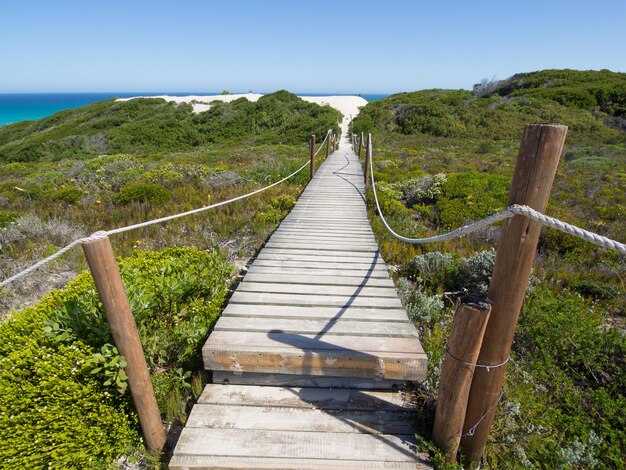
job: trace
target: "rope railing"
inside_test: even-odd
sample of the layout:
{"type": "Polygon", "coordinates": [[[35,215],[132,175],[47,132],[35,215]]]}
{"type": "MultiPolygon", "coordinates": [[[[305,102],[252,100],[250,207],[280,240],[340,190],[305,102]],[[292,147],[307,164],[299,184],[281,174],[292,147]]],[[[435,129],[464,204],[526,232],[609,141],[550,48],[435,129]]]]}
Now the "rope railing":
{"type": "MultiPolygon", "coordinates": [[[[476,303],[470,298],[460,298],[457,303],[442,365],[438,393],[437,411],[433,427],[433,440],[451,462],[456,460],[457,449],[461,449],[466,463],[479,461],[482,456],[502,392],[504,372],[493,374],[492,370],[503,369],[509,361],[516,324],[521,312],[542,226],[553,228],[601,247],[626,255],[626,245],[544,214],[532,207],[546,207],[564,144],[568,127],[556,124],[530,124],[525,127],[508,198],[514,204],[483,219],[458,228],[448,233],[422,238],[410,238],[397,233],[385,218],[377,193],[372,154],[373,150],[371,134],[367,137],[364,178],[366,189],[371,183],[376,209],[385,227],[396,239],[413,244],[440,242],[471,233],[514,216],[522,216],[539,224],[526,223],[523,219],[502,226],[486,303],[476,303]],[[455,353],[450,351],[453,343],[455,353]]],[[[353,134],[352,144],[356,151],[357,140],[353,134]]]]}
{"type": "Polygon", "coordinates": [[[210,205],[180,213],[144,222],[109,230],[96,232],[89,236],[80,238],[73,241],[53,254],[43,259],[23,270],[7,278],[0,282],[0,288],[22,278],[57,259],[75,247],[84,243],[108,236],[156,224],[199,213],[235,202],[247,198],[265,191],[282,183],[299,173],[310,164],[308,161],[295,171],[289,175],[276,182],[246,194],[210,205]]]}
{"type": "MultiPolygon", "coordinates": [[[[172,215],[110,230],[96,232],[92,235],[75,240],[52,255],[38,262],[18,273],[0,282],[0,288],[23,277],[53,261],[78,245],[82,246],[88,265],[93,277],[114,342],[119,352],[127,360],[126,371],[130,390],[147,446],[151,450],[160,451],[165,444],[166,438],[143,350],[141,342],[110,241],[108,236],[160,223],[195,214],[253,196],[278,185],[295,176],[308,166],[314,169],[315,157],[312,144],[310,159],[295,171],[276,182],[243,195],[203,207],[172,215]]],[[[333,131],[329,130],[320,149],[333,131]]]]}
{"type": "Polygon", "coordinates": [[[319,146],[317,150],[314,154],[316,157],[323,147],[332,131],[329,129],[326,134],[325,138],[324,139],[319,146]]]}
{"type": "Polygon", "coordinates": [[[391,228],[382,211],[376,189],[376,184],[373,169],[373,148],[370,136],[367,151],[370,155],[369,162],[369,168],[373,194],[378,213],[387,230],[395,237],[402,241],[413,244],[422,244],[440,242],[456,238],[479,230],[507,219],[516,215],[523,215],[544,225],[585,240],[601,247],[614,250],[622,254],[626,254],[626,245],[616,241],[546,215],[527,206],[515,204],[483,219],[458,228],[450,232],[430,237],[416,238],[410,238],[399,234],[391,228]]]}

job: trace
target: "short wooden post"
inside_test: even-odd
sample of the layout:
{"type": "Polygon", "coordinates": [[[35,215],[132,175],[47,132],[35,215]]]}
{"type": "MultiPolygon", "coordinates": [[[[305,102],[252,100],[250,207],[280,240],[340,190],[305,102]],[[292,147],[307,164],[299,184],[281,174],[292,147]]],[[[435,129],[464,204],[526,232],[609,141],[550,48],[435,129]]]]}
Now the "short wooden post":
{"type": "Polygon", "coordinates": [[[332,136],[329,129],[327,134],[326,151],[326,158],[328,158],[330,151],[330,147],[332,136]]]}
{"type": "Polygon", "coordinates": [[[105,236],[99,239],[83,242],[83,249],[98,292],[103,305],[106,318],[110,327],[113,338],[119,353],[124,356],[127,363],[125,370],[127,375],[130,390],[147,446],[151,450],[160,451],[166,442],[166,438],[158,407],[135,321],[131,311],[109,238],[105,236]]]}
{"type": "Polygon", "coordinates": [[[315,154],[316,140],[315,135],[311,135],[310,142],[310,176],[311,180],[314,176],[315,172],[315,154]]]}
{"type": "Polygon", "coordinates": [[[361,131],[360,136],[358,148],[358,155],[359,159],[361,158],[362,146],[363,148],[364,133],[362,132],[361,131]]]}
{"type": "MultiPolygon", "coordinates": [[[[496,366],[507,362],[511,347],[515,328],[519,317],[534,259],[541,228],[540,223],[517,214],[503,223],[497,249],[496,258],[488,295],[492,308],[477,363],[496,366]]],[[[552,124],[529,124],[525,128],[520,147],[509,195],[508,205],[523,204],[543,213],[546,207],[567,132],[567,126],[552,124]]],[[[475,371],[472,382],[461,443],[464,456],[467,462],[477,461],[481,459],[493,421],[497,404],[500,398],[505,369],[503,365],[489,369],[480,368],[475,371]],[[473,430],[472,435],[465,435],[469,429],[473,430]]]]}
{"type": "Polygon", "coordinates": [[[469,299],[460,299],[457,302],[451,330],[446,349],[446,355],[443,362],[439,384],[436,413],[433,431],[433,439],[435,443],[445,454],[449,462],[455,462],[464,422],[468,398],[476,361],[481,347],[483,336],[491,310],[491,305],[484,303],[474,303],[469,299]]]}
{"type": "Polygon", "coordinates": [[[370,183],[370,164],[372,156],[372,146],[371,133],[368,133],[365,144],[365,148],[364,181],[365,187],[368,188],[370,183]]]}

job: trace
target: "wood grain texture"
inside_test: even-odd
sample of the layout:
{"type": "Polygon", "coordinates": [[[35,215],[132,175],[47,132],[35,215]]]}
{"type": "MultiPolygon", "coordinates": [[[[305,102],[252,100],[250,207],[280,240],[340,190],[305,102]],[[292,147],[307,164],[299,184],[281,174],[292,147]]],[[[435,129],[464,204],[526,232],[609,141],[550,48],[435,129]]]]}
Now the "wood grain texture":
{"type": "MultiPolygon", "coordinates": [[[[496,258],[488,295],[492,305],[492,311],[486,328],[478,362],[482,364],[501,364],[509,355],[514,333],[520,313],[535,255],[542,224],[522,216],[514,216],[503,223],[497,249],[496,258]]],[[[525,127],[511,185],[508,204],[522,204],[543,212],[547,204],[563,147],[567,130],[567,126],[544,124],[532,124],[525,127]]],[[[467,436],[462,439],[461,446],[468,461],[476,461],[481,458],[495,413],[487,410],[494,410],[499,398],[506,367],[499,367],[488,372],[484,369],[476,369],[473,378],[464,428],[464,433],[487,413],[473,436],[467,436]]]]}
{"type": "Polygon", "coordinates": [[[369,225],[365,205],[363,176],[356,154],[341,147],[322,163],[292,210],[249,267],[202,350],[205,368],[212,370],[214,383],[205,387],[183,431],[170,462],[170,468],[282,468],[286,469],[429,468],[425,458],[415,452],[410,403],[397,391],[408,380],[423,380],[426,376],[426,358],[414,325],[410,322],[400,302],[369,225]]]}

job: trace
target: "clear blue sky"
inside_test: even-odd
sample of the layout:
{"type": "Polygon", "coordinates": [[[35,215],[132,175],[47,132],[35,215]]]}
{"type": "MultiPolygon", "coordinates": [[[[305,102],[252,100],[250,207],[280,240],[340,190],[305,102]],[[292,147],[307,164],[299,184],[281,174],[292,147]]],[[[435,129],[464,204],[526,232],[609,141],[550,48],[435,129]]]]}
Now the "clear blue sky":
{"type": "Polygon", "coordinates": [[[550,68],[609,69],[626,73],[626,0],[509,1],[456,0],[443,1],[246,0],[194,1],[120,0],[0,0],[0,92],[117,91],[272,91],[283,88],[296,92],[385,93],[431,88],[468,88],[483,78],[505,78],[515,73],[550,68]]]}

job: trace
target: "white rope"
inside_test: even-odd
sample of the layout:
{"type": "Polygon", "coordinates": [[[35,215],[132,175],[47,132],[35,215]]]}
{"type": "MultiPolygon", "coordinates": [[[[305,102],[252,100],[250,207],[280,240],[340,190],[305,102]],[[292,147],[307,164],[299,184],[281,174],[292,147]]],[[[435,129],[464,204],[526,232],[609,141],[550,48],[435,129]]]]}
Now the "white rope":
{"type": "Polygon", "coordinates": [[[225,205],[251,196],[267,190],[284,182],[297,174],[309,165],[308,161],[298,169],[289,175],[274,183],[241,196],[236,197],[231,199],[181,213],[132,225],[106,231],[102,231],[96,232],[92,235],[75,240],[50,256],[37,262],[33,265],[18,273],[0,282],[0,288],[14,281],[26,276],[32,272],[55,260],[76,246],[83,243],[99,239],[107,236],[132,230],[194,214],[225,205]]]}
{"type": "MultiPolygon", "coordinates": [[[[527,206],[514,204],[509,207],[479,221],[464,226],[444,234],[422,238],[410,238],[402,236],[392,229],[383,215],[377,195],[373,166],[373,158],[370,158],[370,172],[373,192],[376,205],[380,218],[389,232],[398,239],[413,244],[433,243],[448,240],[480,230],[486,227],[516,215],[521,215],[537,221],[544,225],[583,239],[599,246],[617,251],[622,254],[626,254],[626,245],[551,217],[545,215],[527,206]]],[[[373,156],[371,139],[368,144],[368,150],[373,156]]]]}
{"type": "Polygon", "coordinates": [[[320,143],[318,149],[315,153],[314,156],[318,156],[316,155],[320,152],[324,145],[331,131],[329,129],[324,139],[321,144],[320,143]]]}

